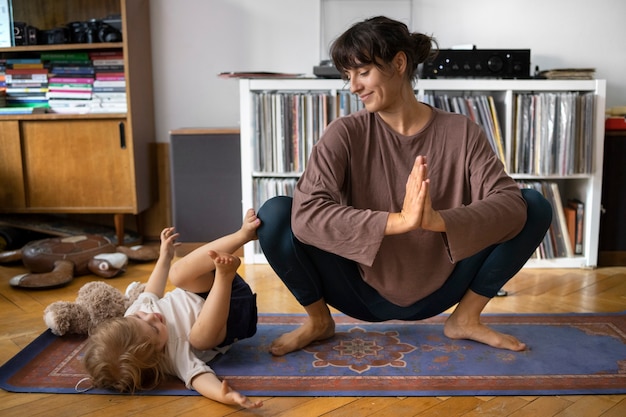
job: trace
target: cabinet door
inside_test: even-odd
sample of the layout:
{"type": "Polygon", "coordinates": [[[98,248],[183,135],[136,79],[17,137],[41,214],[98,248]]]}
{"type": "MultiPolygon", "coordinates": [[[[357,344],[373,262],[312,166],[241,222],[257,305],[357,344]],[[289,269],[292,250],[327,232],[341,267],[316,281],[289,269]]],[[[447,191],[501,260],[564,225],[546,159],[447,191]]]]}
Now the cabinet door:
{"type": "Polygon", "coordinates": [[[0,209],[23,209],[25,205],[24,181],[19,131],[19,123],[16,121],[2,121],[0,124],[0,209]]]}
{"type": "Polygon", "coordinates": [[[26,121],[22,122],[22,133],[28,207],[35,210],[46,209],[62,212],[80,211],[85,212],[131,212],[135,204],[133,180],[132,148],[120,130],[125,128],[123,120],[113,119],[111,120],[66,120],[26,121]]]}

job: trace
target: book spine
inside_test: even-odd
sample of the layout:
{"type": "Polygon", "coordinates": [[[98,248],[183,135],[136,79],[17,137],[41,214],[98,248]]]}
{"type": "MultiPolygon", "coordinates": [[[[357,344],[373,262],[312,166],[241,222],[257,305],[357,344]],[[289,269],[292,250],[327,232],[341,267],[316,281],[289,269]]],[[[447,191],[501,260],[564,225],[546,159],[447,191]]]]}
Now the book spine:
{"type": "Polygon", "coordinates": [[[107,51],[93,51],[88,53],[90,58],[93,59],[103,58],[110,57],[120,58],[124,55],[123,54],[120,50],[111,50],[107,51]]]}
{"type": "Polygon", "coordinates": [[[125,81],[125,77],[123,74],[117,73],[96,73],[95,79],[99,81],[125,81]]]}
{"type": "Polygon", "coordinates": [[[49,80],[50,83],[67,84],[93,84],[94,79],[93,78],[83,77],[51,77],[49,80]]]}
{"type": "Polygon", "coordinates": [[[22,64],[36,64],[41,63],[41,59],[37,58],[7,58],[5,61],[7,65],[22,64]]]}
{"type": "Polygon", "coordinates": [[[584,232],[584,219],[585,211],[583,202],[575,199],[569,199],[568,202],[568,206],[575,211],[575,237],[574,254],[583,254],[584,232]]]}
{"type": "Polygon", "coordinates": [[[48,91],[48,88],[44,87],[7,87],[6,89],[6,93],[10,95],[10,94],[17,93],[39,93],[44,92],[44,93],[48,91]]]}
{"type": "Polygon", "coordinates": [[[16,63],[11,66],[12,69],[42,69],[44,68],[44,64],[42,63],[16,63]]]}
{"type": "Polygon", "coordinates": [[[40,59],[44,61],[89,61],[89,54],[85,52],[42,52],[40,55],[40,59]]]}
{"type": "Polygon", "coordinates": [[[5,74],[9,75],[26,74],[48,74],[49,72],[47,68],[8,68],[5,70],[5,74]]]}
{"type": "Polygon", "coordinates": [[[125,93],[126,89],[125,87],[94,87],[93,92],[96,93],[125,93]]]}
{"type": "Polygon", "coordinates": [[[113,66],[111,65],[119,66],[124,65],[124,63],[123,59],[96,59],[92,61],[93,65],[97,67],[100,66],[113,66]]]}
{"type": "Polygon", "coordinates": [[[125,87],[126,85],[126,81],[124,80],[113,81],[103,80],[96,79],[93,83],[94,87],[125,87]]]}

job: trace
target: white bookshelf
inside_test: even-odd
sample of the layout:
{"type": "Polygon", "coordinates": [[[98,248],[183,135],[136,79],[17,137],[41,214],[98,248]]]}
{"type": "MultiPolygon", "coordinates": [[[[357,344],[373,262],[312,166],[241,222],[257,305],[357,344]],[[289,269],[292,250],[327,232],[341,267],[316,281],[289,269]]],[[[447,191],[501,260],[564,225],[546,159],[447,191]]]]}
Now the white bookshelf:
{"type": "MultiPolygon", "coordinates": [[[[485,94],[493,96],[498,109],[504,144],[507,168],[511,166],[515,127],[515,98],[518,93],[566,92],[595,93],[595,99],[591,163],[591,169],[589,173],[566,175],[548,175],[510,174],[514,179],[532,181],[556,181],[559,185],[562,201],[575,197],[585,203],[585,210],[582,255],[547,259],[530,259],[525,266],[531,268],[594,268],[597,264],[601,202],[606,80],[511,80],[489,79],[425,79],[418,81],[415,91],[419,98],[426,93],[468,95],[485,94]]],[[[253,182],[259,178],[298,178],[299,172],[276,172],[254,171],[255,132],[254,95],[260,92],[327,92],[332,95],[349,90],[349,85],[342,80],[334,79],[297,78],[293,79],[240,79],[240,121],[242,185],[242,216],[249,207],[258,208],[253,195],[253,182]]],[[[255,242],[244,245],[244,263],[267,263],[255,242]]]]}

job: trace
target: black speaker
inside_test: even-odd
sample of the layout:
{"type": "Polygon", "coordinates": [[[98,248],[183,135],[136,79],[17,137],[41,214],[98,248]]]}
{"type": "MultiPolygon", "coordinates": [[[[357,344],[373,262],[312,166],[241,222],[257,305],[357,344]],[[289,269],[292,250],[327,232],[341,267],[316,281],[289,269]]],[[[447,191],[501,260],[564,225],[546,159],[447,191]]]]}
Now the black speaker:
{"type": "Polygon", "coordinates": [[[207,242],[238,230],[242,224],[241,157],[239,132],[207,129],[183,129],[171,131],[170,150],[173,224],[180,234],[179,242],[207,242]]]}
{"type": "Polygon", "coordinates": [[[446,49],[441,49],[434,58],[424,63],[422,69],[422,78],[495,78],[526,79],[530,78],[530,49],[506,50],[499,50],[491,49],[487,50],[473,49],[464,50],[446,49]]]}

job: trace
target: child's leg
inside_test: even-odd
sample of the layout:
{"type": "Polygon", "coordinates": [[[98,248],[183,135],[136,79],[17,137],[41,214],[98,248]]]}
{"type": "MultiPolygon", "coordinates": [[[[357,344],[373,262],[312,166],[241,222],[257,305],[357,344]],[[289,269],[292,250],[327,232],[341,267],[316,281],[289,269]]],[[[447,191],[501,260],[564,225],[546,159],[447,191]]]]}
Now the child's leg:
{"type": "Polygon", "coordinates": [[[207,296],[205,303],[190,332],[189,341],[194,348],[202,350],[209,349],[219,345],[226,338],[227,323],[230,306],[230,302],[232,291],[232,283],[238,268],[241,262],[239,258],[226,252],[218,252],[210,249],[208,253],[216,268],[213,286],[207,296]]]}
{"type": "Polygon", "coordinates": [[[235,232],[217,239],[202,246],[196,249],[177,261],[171,266],[169,274],[170,282],[177,287],[196,293],[208,292],[212,288],[216,266],[214,260],[206,254],[211,250],[232,254],[244,244],[252,240],[256,239],[256,230],[260,224],[260,220],[258,219],[254,210],[250,209],[246,214],[241,228],[235,232]]]}
{"type": "Polygon", "coordinates": [[[170,282],[175,286],[191,292],[198,293],[208,292],[212,287],[214,278],[215,264],[212,259],[208,254],[210,247],[210,243],[201,246],[173,263],[170,268],[169,273],[170,282]]]}
{"type": "Polygon", "coordinates": [[[256,300],[256,295],[242,277],[236,274],[232,284],[232,290],[228,317],[226,327],[226,337],[218,347],[230,345],[237,341],[252,337],[256,334],[258,319],[258,312],[256,300]]]}

